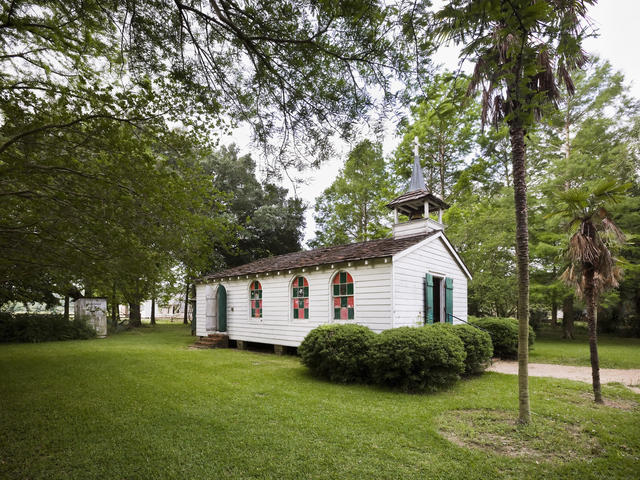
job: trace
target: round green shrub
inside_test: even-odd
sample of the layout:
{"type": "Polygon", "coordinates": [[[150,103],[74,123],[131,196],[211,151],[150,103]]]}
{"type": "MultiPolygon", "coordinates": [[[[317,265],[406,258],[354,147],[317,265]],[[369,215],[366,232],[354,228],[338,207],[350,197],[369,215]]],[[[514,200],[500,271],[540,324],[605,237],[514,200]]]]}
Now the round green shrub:
{"type": "Polygon", "coordinates": [[[483,372],[489,366],[493,353],[493,344],[489,333],[474,326],[466,324],[459,324],[451,326],[452,331],[462,340],[466,352],[465,367],[464,375],[471,375],[483,372]]]}
{"type": "Polygon", "coordinates": [[[298,348],[298,353],[301,357],[302,363],[308,367],[314,375],[334,381],[343,383],[356,382],[369,382],[369,374],[368,361],[372,342],[376,334],[368,328],[360,325],[352,324],[332,324],[317,327],[308,334],[298,348]]]}
{"type": "Polygon", "coordinates": [[[451,384],[458,380],[465,367],[464,363],[465,353],[462,341],[449,329],[401,327],[384,331],[375,338],[371,350],[371,360],[370,364],[372,379],[376,383],[409,392],[433,391],[451,384]]]}
{"type": "MultiPolygon", "coordinates": [[[[491,337],[494,355],[500,358],[517,358],[518,344],[518,323],[517,319],[511,318],[489,317],[484,317],[480,318],[474,318],[469,322],[488,332],[491,337]]],[[[529,346],[533,345],[535,338],[535,333],[529,325],[529,346]]]]}

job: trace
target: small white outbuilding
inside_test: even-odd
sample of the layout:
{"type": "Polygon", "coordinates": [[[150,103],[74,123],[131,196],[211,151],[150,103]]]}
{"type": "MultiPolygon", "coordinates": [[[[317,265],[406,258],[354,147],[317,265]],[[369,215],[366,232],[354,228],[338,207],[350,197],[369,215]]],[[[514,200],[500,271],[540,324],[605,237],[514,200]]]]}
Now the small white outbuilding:
{"type": "Polygon", "coordinates": [[[223,333],[229,340],[298,347],[309,331],[320,325],[330,323],[355,323],[366,326],[377,332],[401,326],[416,326],[434,322],[458,323],[467,320],[467,283],[471,278],[470,272],[444,233],[441,213],[448,205],[425,189],[421,170],[416,160],[410,190],[387,205],[394,213],[393,234],[391,238],[298,252],[264,259],[203,277],[196,282],[196,334],[201,337],[223,333]],[[410,220],[399,223],[399,214],[406,215],[410,220]]]}

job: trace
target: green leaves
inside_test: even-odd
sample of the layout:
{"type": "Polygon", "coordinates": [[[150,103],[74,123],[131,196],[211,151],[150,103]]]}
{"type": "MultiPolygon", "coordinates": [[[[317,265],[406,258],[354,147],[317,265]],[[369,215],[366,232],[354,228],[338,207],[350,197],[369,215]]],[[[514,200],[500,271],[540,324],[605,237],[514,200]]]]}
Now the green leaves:
{"type": "Polygon", "coordinates": [[[314,217],[317,225],[316,238],[309,244],[315,247],[348,243],[352,241],[363,241],[386,237],[389,232],[389,211],[385,206],[393,197],[393,187],[383,158],[381,145],[366,140],[359,143],[350,153],[345,165],[334,182],[316,201],[314,217]]]}
{"type": "MultiPolygon", "coordinates": [[[[483,97],[483,122],[495,124],[504,120],[510,125],[530,129],[541,114],[545,103],[556,101],[559,96],[553,67],[557,57],[561,62],[563,75],[566,79],[568,69],[579,68],[584,62],[584,56],[579,48],[583,33],[578,23],[585,17],[585,8],[576,8],[572,0],[558,2],[521,0],[498,2],[491,0],[468,1],[460,0],[451,2],[435,14],[436,21],[432,32],[439,41],[451,39],[463,46],[463,53],[474,58],[476,65],[471,83],[471,91],[481,90],[483,97]]],[[[581,4],[594,3],[590,1],[581,4]]]]}
{"type": "Polygon", "coordinates": [[[411,123],[400,126],[399,130],[403,138],[392,159],[392,165],[397,176],[403,180],[410,178],[413,161],[413,138],[418,137],[420,162],[426,171],[425,179],[427,183],[427,188],[444,199],[451,194],[454,181],[464,163],[465,158],[473,149],[479,132],[478,123],[478,104],[466,96],[468,79],[454,76],[446,72],[435,76],[425,86],[423,95],[417,98],[411,110],[411,123]]]}

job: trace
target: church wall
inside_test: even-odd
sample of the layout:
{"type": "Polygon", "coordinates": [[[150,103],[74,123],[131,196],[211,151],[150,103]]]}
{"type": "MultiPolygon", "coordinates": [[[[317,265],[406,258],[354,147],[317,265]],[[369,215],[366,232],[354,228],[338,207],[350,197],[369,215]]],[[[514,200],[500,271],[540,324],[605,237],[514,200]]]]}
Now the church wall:
{"type": "MultiPolygon", "coordinates": [[[[467,277],[447,248],[444,243],[438,236],[408,250],[395,255],[393,261],[393,309],[394,327],[405,326],[414,326],[424,324],[424,282],[426,272],[438,277],[448,277],[453,279],[453,315],[467,321],[467,277]]],[[[454,318],[454,323],[462,323],[454,318]]]]}
{"type": "Polygon", "coordinates": [[[214,297],[218,284],[224,285],[227,291],[227,328],[230,339],[279,345],[298,346],[309,331],[320,325],[333,322],[362,324],[377,332],[391,328],[391,276],[392,268],[390,259],[368,260],[366,266],[364,261],[333,265],[316,268],[299,269],[263,274],[228,278],[206,285],[197,285],[197,334],[203,336],[212,332],[211,326],[216,324],[210,320],[215,316],[215,303],[207,302],[207,296],[214,297]],[[353,276],[354,288],[355,320],[334,320],[331,290],[331,281],[334,274],[342,270],[347,271],[353,276]],[[299,275],[305,276],[309,283],[309,319],[294,319],[292,310],[291,281],[299,275]],[[262,285],[263,315],[262,319],[250,318],[249,285],[257,279],[262,285]]]}

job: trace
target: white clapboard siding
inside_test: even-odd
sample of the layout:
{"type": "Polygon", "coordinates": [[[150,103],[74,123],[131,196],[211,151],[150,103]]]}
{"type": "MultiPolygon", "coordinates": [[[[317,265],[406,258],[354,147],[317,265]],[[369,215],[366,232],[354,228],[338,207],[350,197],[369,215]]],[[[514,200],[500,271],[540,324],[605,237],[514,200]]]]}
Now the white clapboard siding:
{"type": "Polygon", "coordinates": [[[428,219],[417,219],[411,221],[400,223],[394,224],[392,228],[394,238],[400,238],[407,237],[415,235],[426,234],[428,230],[428,219]]]}
{"type": "MultiPolygon", "coordinates": [[[[413,326],[424,323],[424,281],[426,273],[441,277],[448,277],[453,279],[453,315],[467,321],[467,276],[445,244],[439,234],[405,251],[401,252],[393,257],[393,311],[394,327],[405,326],[413,326]]],[[[454,323],[461,322],[454,318],[454,323]]]]}
{"type": "Polygon", "coordinates": [[[358,262],[350,267],[345,265],[331,270],[329,267],[303,272],[298,268],[290,274],[286,272],[277,273],[244,276],[215,282],[206,286],[197,285],[197,335],[207,335],[215,325],[215,308],[212,322],[206,314],[207,301],[202,299],[202,295],[214,297],[218,284],[224,285],[227,291],[227,329],[230,339],[281,345],[298,346],[310,330],[322,324],[333,322],[355,323],[367,326],[377,332],[391,328],[392,303],[391,275],[392,267],[390,262],[385,263],[381,260],[375,260],[366,265],[362,262],[358,262]],[[334,274],[342,270],[348,271],[354,279],[355,320],[350,321],[333,321],[331,282],[334,274]],[[291,284],[292,280],[299,275],[305,276],[309,284],[309,320],[293,319],[292,311],[291,284]],[[250,318],[249,285],[255,279],[261,283],[263,294],[263,317],[259,319],[250,318]]]}

